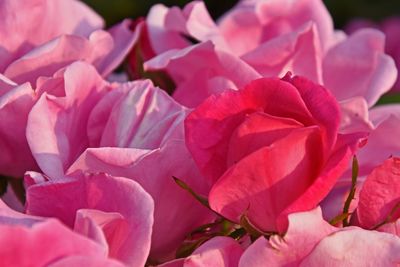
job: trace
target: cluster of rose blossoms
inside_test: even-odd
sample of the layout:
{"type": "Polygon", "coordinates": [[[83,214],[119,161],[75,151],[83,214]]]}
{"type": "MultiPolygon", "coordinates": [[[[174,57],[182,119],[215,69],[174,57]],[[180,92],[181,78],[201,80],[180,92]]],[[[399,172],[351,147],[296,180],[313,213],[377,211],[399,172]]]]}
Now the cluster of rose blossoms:
{"type": "Polygon", "coordinates": [[[291,266],[399,266],[400,259],[400,157],[400,105],[375,106],[381,95],[392,89],[397,77],[395,61],[385,53],[385,35],[376,29],[360,29],[348,35],[334,29],[332,20],[321,0],[242,0],[216,22],[211,18],[203,2],[194,0],[183,8],[154,5],[145,19],[127,20],[105,31],[102,18],[81,2],[73,0],[3,0],[0,5],[0,170],[3,195],[0,201],[0,266],[86,266],[239,267],[291,266]]]}

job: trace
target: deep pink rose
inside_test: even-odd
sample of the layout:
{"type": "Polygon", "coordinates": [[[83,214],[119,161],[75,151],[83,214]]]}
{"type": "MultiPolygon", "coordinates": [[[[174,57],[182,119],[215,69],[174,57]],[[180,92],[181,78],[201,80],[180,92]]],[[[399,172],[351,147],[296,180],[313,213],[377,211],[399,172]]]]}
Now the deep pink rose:
{"type": "Polygon", "coordinates": [[[356,227],[349,227],[341,229],[332,226],[327,222],[323,220],[321,210],[318,208],[311,211],[299,213],[289,215],[289,227],[287,232],[283,237],[275,235],[268,240],[262,237],[255,241],[244,253],[240,260],[239,267],[262,267],[266,266],[277,267],[286,266],[288,267],[303,266],[311,267],[328,266],[397,266],[400,262],[399,249],[400,251],[400,238],[395,235],[373,231],[369,231],[356,227]]]}
{"type": "Polygon", "coordinates": [[[187,145],[200,169],[213,186],[209,196],[210,206],[224,216],[234,221],[239,221],[240,216],[246,214],[252,223],[261,230],[285,232],[287,225],[287,215],[294,212],[312,209],[325,197],[341,174],[345,171],[361,136],[360,134],[338,135],[340,115],[337,103],[331,94],[325,89],[302,77],[286,75],[282,80],[265,78],[254,81],[239,91],[226,91],[219,95],[211,96],[188,116],[185,122],[187,145]]]}

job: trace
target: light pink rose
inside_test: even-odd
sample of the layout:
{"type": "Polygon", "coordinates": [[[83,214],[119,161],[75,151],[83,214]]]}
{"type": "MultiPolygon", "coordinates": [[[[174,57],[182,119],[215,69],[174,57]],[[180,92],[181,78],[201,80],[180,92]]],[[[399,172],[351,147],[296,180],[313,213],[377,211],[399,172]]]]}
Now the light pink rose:
{"type": "Polygon", "coordinates": [[[92,172],[103,172],[137,181],[155,200],[155,221],[150,258],[163,261],[171,259],[186,235],[198,227],[211,221],[214,217],[213,213],[196,201],[193,197],[174,182],[173,177],[179,178],[200,194],[207,195],[210,185],[202,178],[185,145],[183,122],[189,110],[176,102],[163,91],[155,87],[149,80],[132,82],[123,84],[113,84],[114,89],[105,94],[103,89],[100,94],[87,77],[82,77],[76,73],[74,84],[82,83],[80,90],[58,97],[43,95],[34,107],[29,115],[27,130],[27,136],[32,154],[43,172],[53,180],[80,170],[92,172]],[[92,84],[92,86],[82,86],[86,84],[92,84]]]}
{"type": "Polygon", "coordinates": [[[150,195],[137,183],[125,178],[115,177],[102,173],[94,174],[78,172],[71,173],[68,177],[49,180],[49,178],[38,173],[28,173],[24,180],[27,185],[27,198],[26,213],[46,217],[55,217],[77,232],[92,239],[105,248],[109,257],[119,260],[129,266],[144,266],[149,252],[152,232],[154,203],[150,195]]]}
{"type": "MultiPolygon", "coordinates": [[[[44,146],[50,139],[42,134],[40,129],[31,135],[26,136],[26,131],[28,116],[34,106],[47,101],[54,104],[47,109],[55,112],[62,106],[70,112],[69,116],[80,113],[75,124],[65,125],[58,125],[55,130],[59,132],[58,127],[64,128],[69,126],[70,135],[74,132],[85,135],[80,129],[74,127],[89,117],[88,113],[102,96],[112,87],[102,79],[93,66],[83,62],[76,62],[65,68],[56,72],[53,77],[40,78],[35,89],[29,83],[25,83],[19,86],[9,83],[13,88],[8,92],[2,95],[0,101],[0,147],[3,152],[0,158],[0,174],[18,177],[22,177],[25,172],[29,170],[38,171],[39,167],[33,158],[31,150],[28,145],[27,139],[32,138],[35,146],[44,146]]],[[[72,148],[67,152],[70,154],[76,153],[78,155],[88,146],[85,142],[72,148]]],[[[60,168],[60,163],[52,161],[51,168],[55,169],[60,168]]],[[[56,122],[45,121],[44,123],[56,123],[56,122]]],[[[53,152],[47,147],[47,152],[53,152]]],[[[43,114],[38,114],[39,118],[43,114]]],[[[65,146],[69,144],[61,144],[65,146]]]]}
{"type": "MultiPolygon", "coordinates": [[[[59,0],[55,1],[43,0],[33,0],[28,4],[23,1],[6,0],[2,2],[1,14],[3,18],[0,29],[0,74],[0,103],[0,134],[1,138],[0,145],[1,150],[6,152],[0,157],[0,174],[21,178],[26,170],[38,170],[38,166],[34,161],[27,145],[25,134],[26,128],[27,115],[34,104],[44,92],[57,95],[57,92],[50,92],[55,86],[64,71],[63,69],[76,61],[85,61],[93,64],[99,73],[104,77],[109,75],[123,60],[138,36],[130,30],[130,21],[126,20],[107,31],[101,30],[103,26],[103,21],[96,13],[79,1],[59,0]]],[[[84,70],[82,72],[91,72],[92,67],[88,67],[88,71],[84,70]]]]}
{"type": "Polygon", "coordinates": [[[330,90],[339,101],[358,96],[365,98],[369,106],[373,105],[383,93],[389,90],[395,81],[397,73],[393,60],[384,53],[384,35],[377,30],[362,30],[348,37],[343,33],[334,31],[332,20],[321,0],[284,1],[242,0],[216,23],[210,17],[202,1],[194,1],[185,6],[182,10],[176,7],[168,8],[162,5],[157,5],[152,8],[145,22],[139,23],[137,30],[141,36],[139,40],[140,46],[139,52],[144,51],[144,60],[150,60],[143,65],[147,71],[164,70],[172,77],[178,88],[174,96],[179,102],[193,107],[204,99],[206,94],[213,93],[211,81],[216,77],[225,81],[223,89],[237,89],[232,83],[238,85],[237,76],[231,73],[220,73],[218,65],[231,65],[227,63],[214,63],[212,58],[224,52],[235,57],[235,71],[245,76],[249,69],[264,77],[281,76],[290,71],[297,75],[301,75],[323,85],[330,90]],[[213,54],[202,54],[200,62],[209,60],[207,75],[200,73],[187,77],[180,75],[181,70],[194,74],[204,64],[193,64],[194,54],[186,52],[209,41],[214,44],[213,54]],[[172,64],[160,64],[160,62],[173,62],[179,60],[179,69],[172,64]],[[202,87],[194,86],[202,81],[202,87]],[[193,44],[192,39],[201,44],[193,44]]]}
{"type": "Polygon", "coordinates": [[[262,237],[255,241],[244,253],[240,260],[239,267],[244,267],[249,266],[256,267],[269,266],[273,267],[288,266],[369,266],[397,266],[400,262],[400,238],[390,234],[373,231],[369,231],[356,227],[350,227],[342,229],[333,227],[330,224],[323,220],[321,210],[318,208],[311,211],[293,214],[289,215],[289,227],[287,232],[283,237],[275,235],[268,240],[262,237]]]}
{"type": "Polygon", "coordinates": [[[111,259],[107,259],[107,248],[69,229],[63,224],[56,219],[51,218],[49,219],[22,214],[10,209],[0,200],[0,265],[6,267],[20,266],[22,267],[35,266],[39,267],[43,266],[69,266],[64,263],[70,262],[74,262],[75,266],[102,266],[123,267],[124,265],[117,261],[111,259]]]}
{"type": "Polygon", "coordinates": [[[232,221],[238,222],[241,215],[246,215],[253,224],[261,230],[285,232],[287,225],[287,215],[294,212],[312,209],[326,196],[342,173],[347,169],[349,161],[362,135],[357,134],[343,135],[338,134],[340,115],[337,103],[331,94],[324,88],[302,77],[286,75],[282,80],[265,78],[254,81],[238,91],[226,91],[219,95],[211,96],[188,116],[185,122],[187,145],[201,171],[210,182],[214,184],[209,196],[210,205],[216,211],[232,221]]]}
{"type": "Polygon", "coordinates": [[[34,87],[39,76],[51,76],[58,70],[77,60],[82,60],[92,63],[104,77],[110,74],[122,61],[131,48],[137,37],[129,28],[131,21],[127,20],[107,31],[102,30],[104,23],[101,17],[80,1],[60,0],[55,1],[47,0],[33,0],[28,4],[23,1],[6,0],[2,2],[1,15],[3,19],[1,24],[0,35],[1,42],[0,47],[0,72],[15,82],[20,84],[29,81],[34,87]]]}

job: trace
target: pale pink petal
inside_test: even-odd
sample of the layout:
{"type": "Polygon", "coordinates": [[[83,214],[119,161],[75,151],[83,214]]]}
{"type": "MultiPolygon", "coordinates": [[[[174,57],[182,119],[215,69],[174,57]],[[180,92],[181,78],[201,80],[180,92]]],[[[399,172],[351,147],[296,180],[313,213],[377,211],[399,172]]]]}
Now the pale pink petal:
{"type": "Polygon", "coordinates": [[[360,164],[360,176],[366,175],[370,174],[373,169],[379,165],[388,158],[392,156],[400,156],[400,143],[398,137],[400,133],[399,122],[400,124],[400,118],[395,115],[391,115],[382,122],[369,134],[367,144],[357,153],[357,157],[360,164]]]}
{"type": "Polygon", "coordinates": [[[328,51],[323,63],[324,74],[323,72],[324,84],[335,96],[338,100],[342,100],[358,96],[365,97],[369,106],[374,105],[381,95],[389,90],[395,82],[397,75],[397,71],[394,62],[392,58],[384,54],[384,35],[378,31],[370,29],[365,29],[352,34],[348,39],[338,44],[328,51]]]}
{"type": "Polygon", "coordinates": [[[278,36],[294,31],[306,23],[312,21],[316,24],[320,40],[324,47],[328,46],[333,32],[333,22],[326,8],[321,1],[317,0],[286,1],[274,0],[272,1],[242,1],[234,8],[223,17],[219,24],[222,33],[229,45],[231,45],[236,54],[241,55],[257,47],[261,43],[269,41],[278,36]]]}
{"type": "MultiPolygon", "coordinates": [[[[139,37],[139,32],[135,32],[130,30],[131,20],[127,19],[122,22],[114,26],[107,31],[112,39],[112,48],[105,52],[99,60],[93,62],[96,68],[103,77],[105,77],[108,75],[121,64],[136,42],[139,37]]],[[[94,45],[98,45],[94,41],[94,45]]]]}
{"type": "Polygon", "coordinates": [[[244,253],[240,260],[239,267],[245,267],[249,266],[256,267],[264,267],[266,262],[270,267],[281,267],[279,266],[293,267],[298,266],[302,259],[312,251],[315,245],[326,236],[338,230],[323,220],[321,210],[320,208],[315,208],[314,210],[306,212],[301,212],[289,215],[289,225],[288,230],[284,236],[274,235],[268,240],[263,237],[261,237],[254,242],[244,253]]]}
{"type": "Polygon", "coordinates": [[[27,190],[27,203],[26,208],[28,214],[34,214],[47,217],[56,217],[71,227],[73,227],[78,209],[93,209],[105,212],[119,213],[121,217],[112,216],[110,221],[110,216],[104,217],[105,213],[91,213],[91,219],[98,223],[102,230],[109,246],[109,255],[129,265],[136,266],[143,266],[146,261],[149,252],[153,221],[153,200],[143,189],[140,185],[126,178],[114,177],[104,174],[84,174],[80,172],[75,172],[66,179],[55,182],[50,181],[30,186],[27,190]]]}
{"type": "MultiPolygon", "coordinates": [[[[81,209],[77,211],[74,226],[74,231],[95,241],[107,249],[108,254],[109,247],[113,247],[107,243],[106,234],[104,227],[111,225],[115,222],[118,223],[118,221],[123,221],[124,217],[120,213],[116,212],[105,212],[97,210],[87,209],[81,209]]],[[[110,230],[115,230],[115,227],[109,227],[110,230]]]]}
{"type": "Polygon", "coordinates": [[[307,23],[296,31],[287,33],[275,38],[272,40],[261,44],[242,56],[242,59],[257,70],[263,77],[278,76],[283,76],[289,71],[293,72],[296,75],[303,75],[312,80],[321,83],[322,81],[322,72],[321,68],[322,60],[322,53],[316,27],[313,23],[307,23]]]}
{"type": "Polygon", "coordinates": [[[241,256],[243,252],[243,249],[236,240],[228,237],[215,237],[202,245],[193,252],[192,255],[185,259],[183,267],[204,267],[208,266],[229,267],[237,267],[241,256]]]}
{"type": "Polygon", "coordinates": [[[310,254],[303,260],[299,266],[306,267],[335,266],[342,266],[346,267],[355,266],[381,266],[394,267],[400,265],[400,238],[390,234],[373,231],[368,231],[358,228],[352,228],[352,229],[340,231],[326,237],[320,242],[316,246],[310,254]]]}
{"type": "Polygon", "coordinates": [[[183,139],[183,122],[188,110],[169,97],[165,92],[154,86],[149,80],[127,83],[122,85],[102,98],[93,110],[89,118],[87,129],[91,146],[118,147],[125,147],[149,149],[155,149],[159,147],[168,140],[178,138],[183,139]]]}
{"type": "Polygon", "coordinates": [[[27,128],[27,140],[33,155],[41,169],[45,174],[51,177],[59,177],[63,175],[64,171],[84,150],[88,145],[88,138],[85,130],[90,112],[101,97],[107,92],[109,88],[92,66],[82,62],[76,62],[64,70],[56,74],[54,79],[56,83],[52,85],[52,78],[43,85],[43,87],[51,85],[61,91],[59,96],[56,96],[44,93],[37,102],[29,114],[27,128]]]}
{"type": "Polygon", "coordinates": [[[86,38],[74,35],[64,35],[32,50],[8,66],[4,73],[8,77],[17,82],[23,82],[27,81],[34,85],[36,84],[36,79],[40,76],[52,76],[55,72],[77,60],[83,60],[90,57],[92,50],[89,42],[86,38]]]}
{"type": "Polygon", "coordinates": [[[145,69],[150,70],[154,70],[165,69],[172,77],[177,85],[177,88],[174,94],[175,98],[182,103],[191,107],[197,106],[209,95],[229,88],[219,88],[219,84],[212,83],[212,79],[216,77],[221,77],[232,82],[236,87],[228,89],[234,89],[242,87],[253,80],[262,77],[253,68],[240,59],[225,52],[216,50],[213,44],[208,41],[180,50],[170,50],[151,59],[144,64],[145,69]]]}
{"type": "Polygon", "coordinates": [[[51,76],[60,69],[67,66],[75,61],[82,60],[93,64],[102,76],[106,76],[112,72],[123,60],[130,50],[139,35],[129,30],[130,20],[126,20],[110,29],[109,32],[98,30],[91,33],[88,39],[78,35],[63,35],[44,44],[35,48],[8,66],[4,73],[9,78],[17,82],[23,82],[28,81],[32,84],[36,84],[37,78],[41,76],[51,76]]]}
{"type": "Polygon", "coordinates": [[[368,106],[364,98],[360,97],[354,97],[356,98],[351,98],[340,102],[341,114],[340,133],[342,133],[367,132],[371,131],[374,127],[372,123],[369,118],[368,106]]]}
{"type": "Polygon", "coordinates": [[[1,2],[0,15],[2,18],[2,27],[0,27],[0,39],[3,40],[0,51],[0,72],[3,72],[6,67],[13,61],[29,51],[36,46],[41,45],[58,36],[64,34],[73,34],[87,36],[93,31],[102,28],[104,23],[101,17],[80,1],[62,0],[57,1],[47,0],[34,0],[29,2],[17,0],[7,0],[1,2]]]}
{"type": "Polygon", "coordinates": [[[99,245],[87,238],[73,232],[58,221],[54,219],[49,219],[43,222],[38,222],[29,227],[18,225],[7,225],[1,224],[0,229],[1,233],[0,238],[0,261],[3,266],[19,266],[23,267],[34,266],[47,266],[51,263],[61,258],[73,255],[80,255],[92,258],[104,259],[106,255],[104,249],[99,245]]]}
{"type": "Polygon", "coordinates": [[[170,30],[165,28],[165,24],[166,18],[169,12],[168,8],[161,4],[157,4],[152,7],[149,12],[146,18],[146,28],[148,32],[149,42],[150,40],[152,50],[157,54],[162,53],[171,49],[180,48],[184,48],[189,44],[179,32],[174,31],[174,29],[170,30]]]}
{"type": "Polygon", "coordinates": [[[370,119],[375,126],[379,125],[391,116],[393,115],[397,117],[400,117],[400,105],[398,104],[386,104],[384,105],[380,105],[375,107],[370,110],[370,119]]]}
{"type": "Polygon", "coordinates": [[[150,258],[159,259],[165,257],[170,258],[172,252],[174,252],[189,233],[198,227],[213,220],[213,214],[199,203],[187,192],[181,188],[174,182],[173,177],[183,180],[198,194],[207,195],[209,188],[199,173],[186,149],[183,141],[169,141],[163,148],[151,151],[125,148],[92,148],[87,150],[70,168],[69,172],[79,169],[91,171],[100,171],[107,172],[113,175],[127,177],[136,181],[153,197],[155,204],[153,236],[150,258]]]}
{"type": "Polygon", "coordinates": [[[240,258],[243,252],[243,248],[239,244],[238,242],[231,238],[225,237],[215,237],[206,242],[194,251],[191,255],[184,259],[177,259],[158,266],[161,267],[206,267],[210,266],[221,267],[237,267],[240,258]]]}

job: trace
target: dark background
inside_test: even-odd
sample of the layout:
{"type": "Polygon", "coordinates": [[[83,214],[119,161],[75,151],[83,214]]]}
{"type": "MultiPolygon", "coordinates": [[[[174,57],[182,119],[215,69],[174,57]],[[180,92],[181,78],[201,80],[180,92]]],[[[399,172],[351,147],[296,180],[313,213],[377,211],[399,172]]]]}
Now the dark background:
{"type": "MultiPolygon", "coordinates": [[[[378,21],[383,18],[394,15],[400,15],[400,0],[324,0],[327,6],[334,19],[336,28],[341,28],[350,19],[356,17],[366,17],[378,21]]],[[[182,6],[191,1],[185,0],[140,0],[83,0],[91,6],[106,19],[108,25],[111,25],[127,17],[135,18],[141,16],[145,16],[152,5],[160,3],[170,6],[176,5],[178,6],[182,6]]],[[[207,6],[209,11],[214,18],[217,18],[236,3],[238,0],[204,0],[207,6]]]]}

